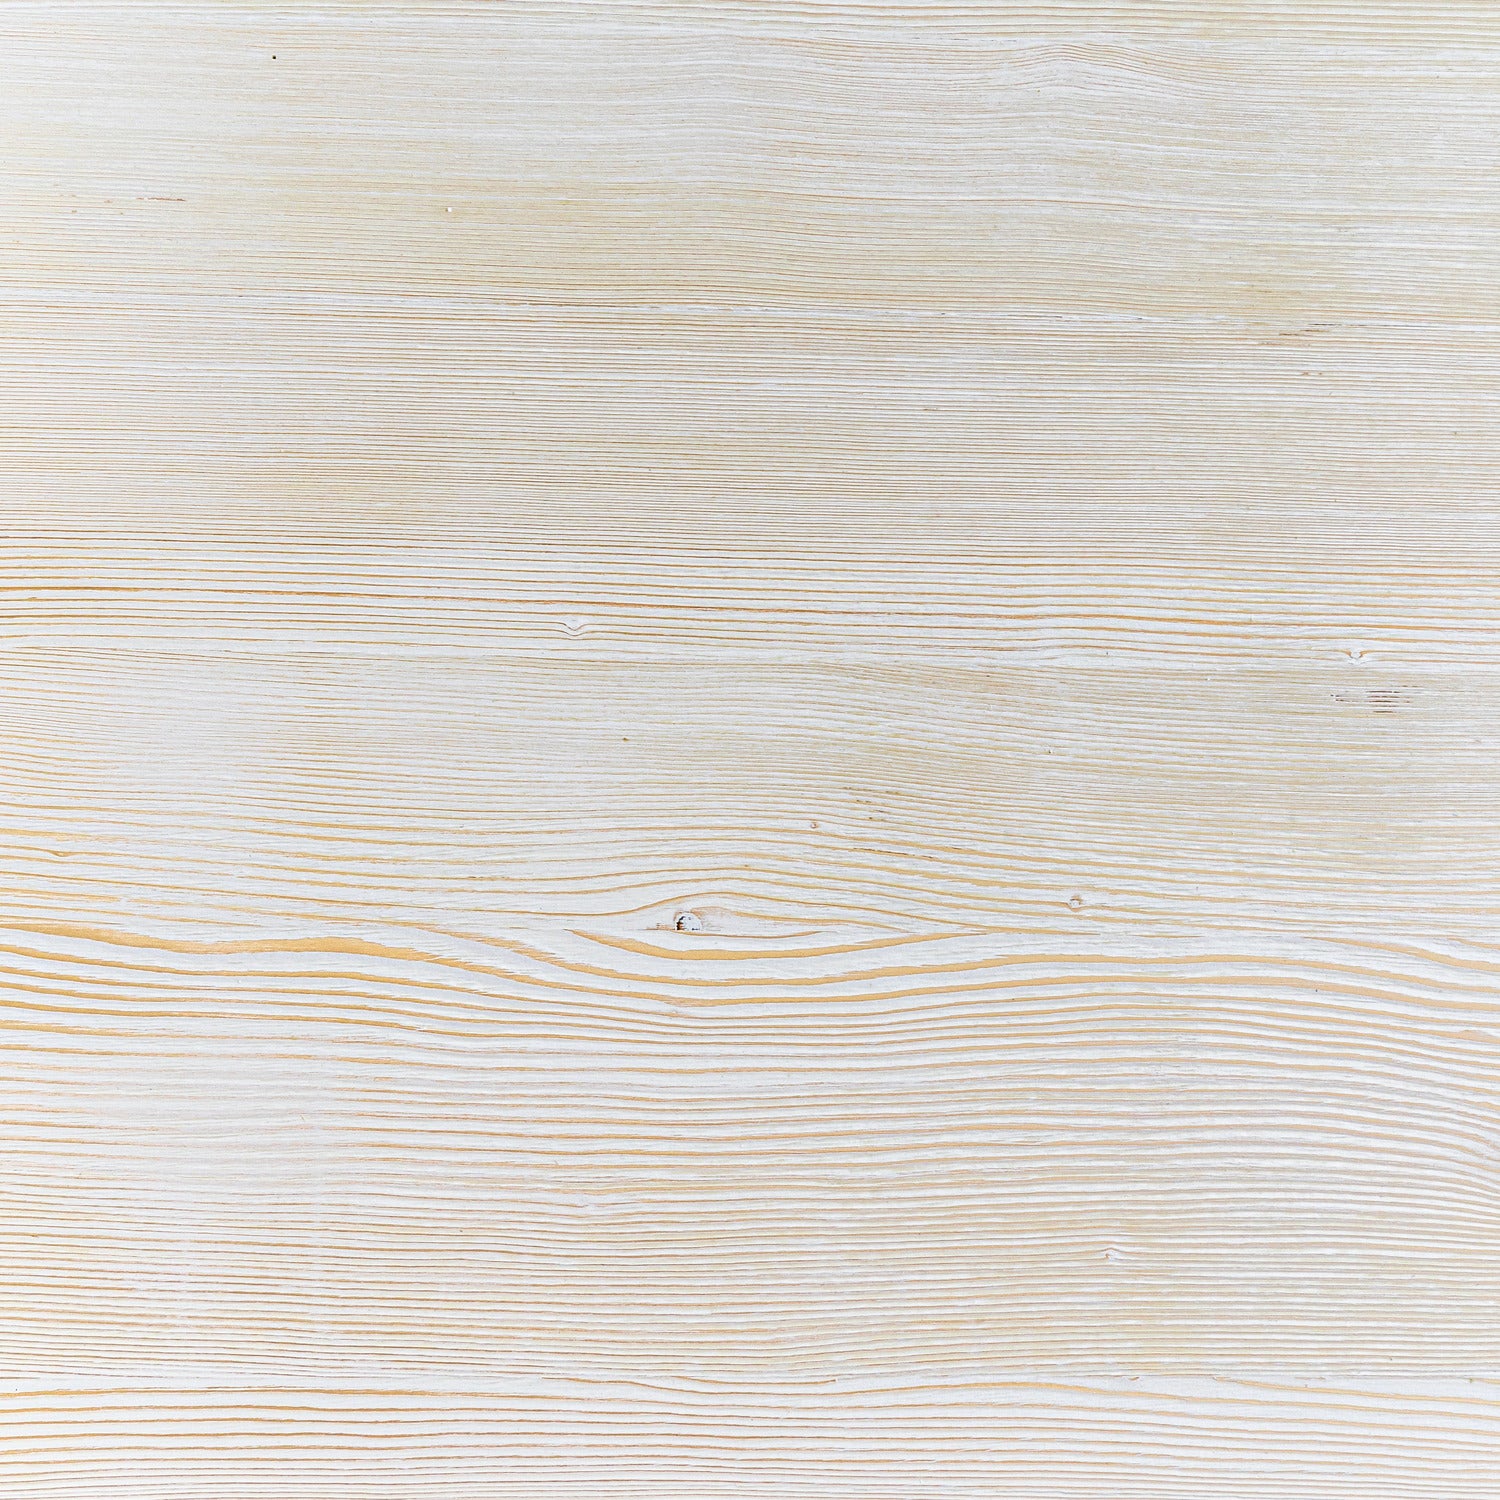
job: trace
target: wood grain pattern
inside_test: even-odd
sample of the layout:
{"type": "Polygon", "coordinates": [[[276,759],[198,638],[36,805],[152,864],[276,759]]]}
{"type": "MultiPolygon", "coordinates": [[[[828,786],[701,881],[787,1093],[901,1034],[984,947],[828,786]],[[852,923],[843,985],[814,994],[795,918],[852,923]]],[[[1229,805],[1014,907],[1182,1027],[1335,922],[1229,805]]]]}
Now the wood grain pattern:
{"type": "Polygon", "coordinates": [[[30,1500],[532,1499],[1488,1500],[1500,1490],[1500,554],[1500,200],[1493,187],[1500,53],[1491,7],[1454,3],[777,0],[61,4],[0,2],[0,396],[6,548],[0,549],[0,1191],[0,1492],[30,1500]]]}

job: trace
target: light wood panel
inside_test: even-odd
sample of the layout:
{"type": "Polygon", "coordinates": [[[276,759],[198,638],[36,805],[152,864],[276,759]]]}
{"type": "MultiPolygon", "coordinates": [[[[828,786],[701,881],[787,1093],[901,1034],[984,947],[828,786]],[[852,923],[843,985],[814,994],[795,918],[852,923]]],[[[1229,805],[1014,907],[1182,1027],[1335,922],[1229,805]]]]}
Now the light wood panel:
{"type": "Polygon", "coordinates": [[[1105,1500],[1478,1500],[1500,1491],[1500,818],[1499,203],[1493,177],[1500,49],[1489,8],[1466,4],[782,3],[83,4],[0,3],[0,478],[0,1077],[0,1489],[45,1500],[720,1496],[1105,1500]]]}
{"type": "Polygon", "coordinates": [[[362,1500],[397,1500],[418,1492],[472,1500],[501,1495],[722,1497],[764,1493],[807,1499],[904,1500],[914,1493],[942,1497],[1122,1496],[1195,1500],[1205,1494],[1304,1500],[1349,1500],[1375,1493],[1407,1500],[1490,1496],[1500,1396],[1495,1387],[1457,1381],[1354,1389],[1324,1380],[1296,1385],[1204,1380],[1173,1382],[1135,1378],[1027,1385],[993,1381],[891,1386],[867,1383],[782,1384],[748,1393],[693,1383],[538,1381],[478,1394],[450,1387],[327,1389],[168,1387],[134,1390],[40,1389],[0,1395],[15,1441],[0,1461],[0,1477],[45,1500],[103,1493],[133,1497],[223,1496],[238,1500],[329,1492],[362,1500]]]}

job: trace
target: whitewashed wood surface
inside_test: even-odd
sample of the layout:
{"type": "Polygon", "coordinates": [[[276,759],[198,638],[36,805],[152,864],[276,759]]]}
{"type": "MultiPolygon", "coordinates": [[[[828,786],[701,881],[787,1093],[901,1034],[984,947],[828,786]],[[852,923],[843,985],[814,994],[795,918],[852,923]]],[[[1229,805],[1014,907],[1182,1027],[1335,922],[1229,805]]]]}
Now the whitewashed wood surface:
{"type": "Polygon", "coordinates": [[[1475,1500],[1500,1494],[1500,35],[1495,8],[1463,1],[681,0],[170,4],[0,3],[0,452],[0,829],[0,1496],[41,1500],[1475,1500]]]}

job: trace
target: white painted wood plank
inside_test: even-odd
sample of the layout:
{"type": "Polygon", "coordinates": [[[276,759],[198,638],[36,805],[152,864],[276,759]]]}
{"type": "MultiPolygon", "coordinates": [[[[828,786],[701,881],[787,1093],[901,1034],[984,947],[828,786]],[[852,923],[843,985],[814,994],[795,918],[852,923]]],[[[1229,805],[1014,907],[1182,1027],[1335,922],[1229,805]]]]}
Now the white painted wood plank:
{"type": "Polygon", "coordinates": [[[785,1384],[752,1392],[686,1382],[534,1381],[479,1393],[451,1386],[341,1389],[50,1389],[0,1394],[0,1409],[16,1437],[0,1475],[45,1500],[100,1495],[169,1500],[211,1494],[233,1500],[324,1493],[374,1500],[430,1493],[467,1500],[493,1496],[729,1497],[747,1494],[901,1500],[917,1492],[947,1500],[1118,1495],[1148,1500],[1195,1500],[1204,1495],[1264,1500],[1349,1500],[1375,1493],[1401,1500],[1484,1500],[1492,1493],[1500,1398],[1495,1386],[1474,1382],[1284,1382],[1129,1378],[1018,1384],[996,1381],[785,1384]]]}
{"type": "Polygon", "coordinates": [[[390,1368],[491,1380],[518,1368],[563,1377],[584,1369],[735,1381],[980,1368],[1000,1372],[1361,1370],[1446,1375],[1496,1362],[1494,956],[1300,941],[1239,946],[1135,939],[1126,951],[1091,937],[847,941],[668,930],[646,939],[304,931],[275,940],[191,942],[15,924],[7,939],[6,1156],[25,1191],[23,1233],[2,1247],[11,1372],[100,1379],[122,1366],[358,1379],[390,1368]]]}
{"type": "Polygon", "coordinates": [[[0,550],[0,1151],[0,1487],[41,1500],[784,1497],[1214,1500],[1479,1500],[1500,1490],[1496,1059],[1500,1059],[1499,509],[1500,206],[1492,187],[1500,50],[1487,6],[840,1],[104,4],[0,3],[0,407],[6,547],[0,550]]]}

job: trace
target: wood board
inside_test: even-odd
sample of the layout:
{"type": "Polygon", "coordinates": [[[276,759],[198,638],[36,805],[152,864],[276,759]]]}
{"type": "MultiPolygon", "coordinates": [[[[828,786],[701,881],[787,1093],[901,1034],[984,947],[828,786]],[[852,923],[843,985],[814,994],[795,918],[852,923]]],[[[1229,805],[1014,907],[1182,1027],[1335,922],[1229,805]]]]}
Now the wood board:
{"type": "Polygon", "coordinates": [[[0,564],[4,1225],[0,1248],[0,1490],[29,1500],[818,1499],[1477,1500],[1500,1491],[1500,946],[1500,522],[1495,402],[1500,376],[1500,43],[1489,8],[1471,4],[719,3],[92,4],[0,4],[4,516],[0,564]]]}

